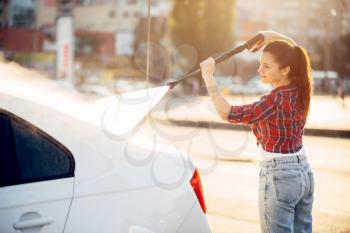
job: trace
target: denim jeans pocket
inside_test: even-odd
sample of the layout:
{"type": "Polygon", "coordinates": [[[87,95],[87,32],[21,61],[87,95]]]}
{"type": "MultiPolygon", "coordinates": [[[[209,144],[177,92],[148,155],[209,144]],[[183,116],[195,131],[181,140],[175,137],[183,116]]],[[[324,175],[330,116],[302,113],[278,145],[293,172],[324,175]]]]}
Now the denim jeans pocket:
{"type": "Polygon", "coordinates": [[[310,181],[310,193],[313,194],[314,192],[314,177],[313,172],[309,171],[311,172],[308,172],[308,174],[310,181]]]}
{"type": "Polygon", "coordinates": [[[296,201],[301,197],[302,191],[302,186],[301,173],[298,171],[279,171],[273,173],[273,183],[274,189],[276,196],[277,201],[288,204],[291,204],[296,201]]]}

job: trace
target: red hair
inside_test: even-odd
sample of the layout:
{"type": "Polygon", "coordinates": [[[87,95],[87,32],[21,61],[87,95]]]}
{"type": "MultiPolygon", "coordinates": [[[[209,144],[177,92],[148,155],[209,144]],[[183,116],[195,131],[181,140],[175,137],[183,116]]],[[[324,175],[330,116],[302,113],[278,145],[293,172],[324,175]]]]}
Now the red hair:
{"type": "Polygon", "coordinates": [[[263,52],[269,52],[273,56],[275,61],[279,66],[280,70],[289,66],[290,70],[288,74],[288,77],[291,81],[290,85],[297,87],[298,91],[297,104],[298,109],[307,117],[309,112],[311,95],[312,93],[312,84],[311,69],[310,60],[308,55],[305,49],[299,46],[294,46],[286,41],[282,40],[270,42],[264,49],[263,52]]]}

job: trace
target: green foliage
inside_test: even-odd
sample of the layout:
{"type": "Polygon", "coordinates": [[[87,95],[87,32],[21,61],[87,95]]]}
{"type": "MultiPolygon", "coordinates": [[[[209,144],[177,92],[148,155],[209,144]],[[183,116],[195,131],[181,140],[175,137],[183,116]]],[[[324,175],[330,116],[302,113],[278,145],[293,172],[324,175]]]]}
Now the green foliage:
{"type": "Polygon", "coordinates": [[[222,0],[218,1],[210,0],[174,0],[174,7],[171,15],[170,24],[171,35],[175,46],[177,46],[185,44],[193,46],[197,51],[199,56],[199,61],[203,60],[209,56],[222,52],[233,47],[234,41],[234,11],[235,0],[222,0]]]}
{"type": "Polygon", "coordinates": [[[37,62],[44,62],[53,63],[55,59],[55,54],[53,53],[36,53],[16,52],[14,53],[13,54],[13,60],[20,63],[27,63],[32,61],[37,62]]]}
{"type": "MultiPolygon", "coordinates": [[[[234,26],[235,0],[173,0],[173,11],[172,11],[169,23],[171,38],[174,46],[188,45],[193,47],[198,54],[198,59],[195,61],[190,61],[194,57],[188,58],[185,51],[179,51],[180,55],[189,64],[194,64],[193,70],[197,69],[200,62],[210,56],[215,57],[220,53],[232,48],[234,44],[234,26]]],[[[197,82],[202,83],[202,79],[197,76],[197,82]]],[[[202,95],[205,88],[201,88],[200,91],[202,95]]],[[[189,82],[195,79],[193,78],[189,82]]]]}

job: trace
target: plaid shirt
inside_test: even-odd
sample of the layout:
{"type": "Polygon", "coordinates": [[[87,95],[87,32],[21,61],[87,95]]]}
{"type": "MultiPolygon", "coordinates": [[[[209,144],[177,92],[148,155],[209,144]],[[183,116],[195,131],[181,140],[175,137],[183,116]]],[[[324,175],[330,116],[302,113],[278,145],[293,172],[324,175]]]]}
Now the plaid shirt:
{"type": "Polygon", "coordinates": [[[296,103],[298,92],[296,87],[295,88],[287,85],[276,88],[269,93],[261,97],[259,101],[250,104],[238,106],[231,106],[228,118],[229,123],[237,123],[250,124],[253,132],[257,139],[257,145],[260,144],[265,151],[277,153],[294,153],[302,148],[302,137],[304,130],[306,119],[300,111],[297,112],[296,103]]]}

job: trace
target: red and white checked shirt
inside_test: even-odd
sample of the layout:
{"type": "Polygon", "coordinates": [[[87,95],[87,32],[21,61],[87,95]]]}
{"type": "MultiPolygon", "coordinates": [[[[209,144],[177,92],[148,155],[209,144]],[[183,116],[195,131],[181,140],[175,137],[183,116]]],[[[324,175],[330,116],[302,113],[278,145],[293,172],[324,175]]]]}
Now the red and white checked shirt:
{"type": "Polygon", "coordinates": [[[302,112],[298,111],[296,106],[298,91],[296,87],[285,85],[286,86],[281,86],[273,90],[269,93],[261,97],[260,100],[250,104],[238,106],[231,106],[228,116],[228,121],[231,123],[237,123],[250,124],[253,132],[257,139],[257,145],[260,145],[265,151],[277,153],[294,153],[298,151],[302,148],[302,137],[306,120],[302,112]]]}

